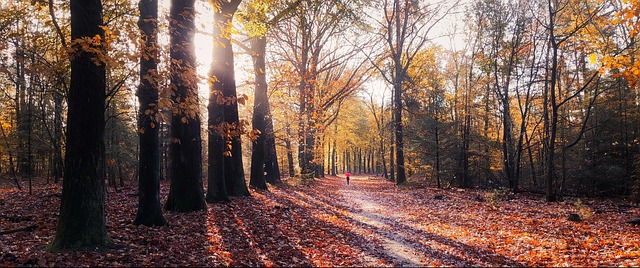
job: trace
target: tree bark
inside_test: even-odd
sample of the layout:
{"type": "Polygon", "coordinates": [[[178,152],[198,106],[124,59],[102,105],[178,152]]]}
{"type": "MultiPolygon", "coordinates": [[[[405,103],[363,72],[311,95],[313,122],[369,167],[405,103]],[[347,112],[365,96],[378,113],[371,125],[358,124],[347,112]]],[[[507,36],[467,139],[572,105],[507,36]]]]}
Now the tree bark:
{"type": "Polygon", "coordinates": [[[293,160],[294,162],[293,154],[293,150],[291,142],[291,131],[290,124],[291,123],[287,122],[285,128],[286,135],[285,138],[285,146],[287,153],[287,157],[288,169],[289,177],[294,177],[295,175],[294,165],[293,160]]]}
{"type": "MultiPolygon", "coordinates": [[[[54,251],[59,251],[102,246],[110,242],[107,236],[106,227],[104,201],[103,162],[104,143],[103,139],[105,125],[104,116],[106,80],[105,64],[96,64],[92,59],[98,55],[94,53],[82,51],[80,47],[74,47],[76,51],[71,59],[71,82],[68,97],[67,136],[65,175],[63,185],[60,212],[55,236],[50,248],[54,251]]],[[[100,0],[70,0],[71,18],[71,40],[80,40],[87,37],[104,36],[104,32],[100,27],[102,23],[102,5],[100,0]]],[[[103,43],[93,46],[98,49],[99,53],[106,53],[103,43]]]]}
{"type": "Polygon", "coordinates": [[[64,166],[62,151],[62,145],[61,147],[63,137],[62,126],[62,108],[63,96],[58,93],[53,93],[54,103],[54,145],[54,160],[53,158],[54,166],[53,170],[54,182],[56,185],[59,181],[59,178],[63,178],[64,172],[63,174],[64,166]]]}
{"type": "MultiPolygon", "coordinates": [[[[233,48],[231,44],[230,29],[233,17],[241,0],[236,0],[218,2],[214,16],[214,35],[213,59],[209,73],[211,89],[210,94],[209,111],[210,123],[209,127],[211,135],[214,139],[209,139],[210,144],[209,159],[209,187],[218,187],[222,185],[219,179],[224,179],[226,195],[231,196],[250,196],[246,183],[243,170],[240,126],[234,67],[233,48]],[[221,141],[223,150],[222,155],[219,149],[221,141]],[[217,135],[222,137],[215,137],[217,135]]],[[[221,189],[216,189],[219,195],[206,198],[210,201],[217,200],[225,200],[221,189]]]]}
{"type": "Polygon", "coordinates": [[[404,145],[403,134],[402,111],[402,102],[401,98],[402,92],[402,87],[398,81],[394,86],[395,95],[394,102],[394,119],[395,141],[395,155],[397,174],[394,182],[398,185],[404,183],[406,180],[405,168],[404,163],[404,145]]]}
{"type": "Polygon", "coordinates": [[[170,14],[170,47],[171,69],[171,86],[174,91],[173,98],[174,105],[172,114],[170,151],[171,155],[171,185],[167,202],[164,207],[169,211],[187,212],[205,210],[206,206],[204,198],[202,179],[201,129],[198,109],[197,80],[195,68],[196,62],[194,52],[193,38],[195,31],[195,15],[194,4],[195,0],[172,0],[170,14]]]}
{"type": "MultiPolygon", "coordinates": [[[[207,203],[222,202],[226,202],[230,201],[226,185],[224,163],[225,159],[224,155],[225,151],[225,140],[223,130],[224,104],[218,104],[217,96],[222,96],[220,95],[216,95],[214,96],[210,96],[209,100],[208,111],[209,115],[208,122],[208,151],[209,155],[208,160],[208,185],[206,199],[207,203]]],[[[216,94],[222,94],[221,92],[217,91],[216,94]]]]}
{"type": "Polygon", "coordinates": [[[266,148],[265,163],[265,178],[266,182],[272,184],[277,183],[281,181],[281,176],[277,153],[276,148],[274,131],[273,127],[273,123],[270,109],[270,105],[268,105],[267,108],[265,136],[266,136],[265,144],[266,148]]]}
{"type": "Polygon", "coordinates": [[[331,151],[331,168],[330,168],[332,177],[337,175],[337,166],[336,162],[337,158],[337,153],[336,149],[337,149],[336,141],[334,138],[333,143],[333,147],[331,151]]]}
{"type": "Polygon", "coordinates": [[[299,119],[298,138],[299,142],[298,147],[298,161],[301,171],[301,177],[304,179],[314,177],[316,169],[313,164],[314,159],[315,139],[314,126],[315,128],[315,119],[313,119],[314,107],[314,94],[312,76],[315,75],[312,69],[313,65],[311,62],[311,37],[309,32],[310,23],[307,21],[305,16],[301,16],[300,21],[301,34],[300,60],[298,68],[300,78],[298,86],[299,94],[299,119]]]}
{"type": "Polygon", "coordinates": [[[552,54],[551,59],[550,76],[546,92],[545,93],[545,115],[544,119],[546,136],[545,176],[546,186],[546,201],[551,202],[556,201],[556,195],[554,189],[555,169],[554,171],[555,161],[555,142],[557,130],[558,110],[556,103],[556,92],[558,61],[558,46],[555,34],[555,17],[556,13],[553,9],[552,2],[548,0],[549,22],[549,42],[548,44],[552,54]],[[550,115],[549,112],[549,108],[551,108],[550,115]]]}
{"type": "Polygon", "coordinates": [[[265,37],[254,37],[251,41],[251,46],[253,63],[255,78],[254,101],[252,125],[254,130],[258,132],[257,136],[253,142],[252,151],[251,164],[250,185],[256,188],[266,190],[267,188],[264,171],[265,171],[266,149],[266,120],[268,101],[266,77],[266,65],[265,61],[266,47],[267,42],[265,37]]]}
{"type": "MultiPolygon", "coordinates": [[[[156,61],[158,57],[157,45],[158,21],[158,0],[139,0],[139,7],[140,15],[138,23],[144,42],[140,59],[140,82],[137,94],[139,99],[138,120],[139,146],[138,185],[138,210],[134,221],[134,225],[157,226],[165,226],[167,222],[162,213],[160,199],[160,158],[159,125],[156,118],[158,100],[157,67],[156,61]]],[[[121,172],[121,163],[118,168],[121,172]]]]}

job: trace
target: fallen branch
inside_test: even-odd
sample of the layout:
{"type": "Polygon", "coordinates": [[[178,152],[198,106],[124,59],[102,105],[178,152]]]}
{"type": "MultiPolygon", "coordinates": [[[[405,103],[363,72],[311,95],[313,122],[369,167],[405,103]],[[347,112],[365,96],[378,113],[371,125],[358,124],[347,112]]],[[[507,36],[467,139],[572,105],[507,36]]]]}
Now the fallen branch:
{"type": "Polygon", "coordinates": [[[34,230],[38,228],[37,227],[36,225],[31,225],[31,226],[20,228],[9,230],[4,231],[0,231],[0,235],[2,235],[14,233],[18,232],[27,231],[29,232],[34,230]]]}
{"type": "Polygon", "coordinates": [[[631,220],[625,222],[628,223],[638,225],[640,225],[640,219],[634,219],[636,220],[631,220]]]}

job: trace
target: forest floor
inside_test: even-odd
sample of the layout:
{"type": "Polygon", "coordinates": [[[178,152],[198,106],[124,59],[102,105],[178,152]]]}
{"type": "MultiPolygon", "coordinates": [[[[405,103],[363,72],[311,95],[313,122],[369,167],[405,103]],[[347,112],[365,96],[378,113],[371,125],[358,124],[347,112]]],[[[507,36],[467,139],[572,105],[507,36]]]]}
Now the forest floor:
{"type": "MultiPolygon", "coordinates": [[[[410,183],[398,187],[380,178],[362,175],[352,177],[350,186],[342,177],[329,177],[302,184],[289,179],[265,192],[251,190],[252,197],[234,199],[230,204],[208,204],[208,211],[185,213],[164,212],[170,226],[153,228],[133,225],[137,203],[136,189],[129,187],[116,190],[108,188],[106,203],[107,232],[115,247],[79,252],[51,253],[46,250],[54,235],[60,200],[61,186],[36,181],[32,194],[15,189],[8,179],[0,179],[0,232],[22,228],[28,230],[0,235],[0,266],[640,266],[640,227],[624,222],[640,216],[638,205],[618,200],[585,199],[569,198],[561,202],[545,203],[542,196],[526,194],[513,195],[499,191],[448,189],[435,189],[419,183],[410,183]],[[566,219],[571,212],[580,215],[583,221],[576,222],[566,219]]],[[[168,192],[168,182],[163,182],[161,187],[163,202],[168,192]]]]}

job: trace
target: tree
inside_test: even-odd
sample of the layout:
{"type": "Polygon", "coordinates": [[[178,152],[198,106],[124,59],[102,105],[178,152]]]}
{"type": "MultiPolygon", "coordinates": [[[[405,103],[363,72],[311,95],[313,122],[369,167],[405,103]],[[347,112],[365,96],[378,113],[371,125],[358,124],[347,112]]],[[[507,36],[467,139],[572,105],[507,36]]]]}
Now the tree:
{"type": "Polygon", "coordinates": [[[532,182],[535,182],[535,167],[532,160],[531,145],[528,132],[529,126],[535,126],[539,125],[540,120],[532,121],[532,108],[534,104],[534,92],[536,81],[540,79],[541,65],[545,59],[541,56],[546,46],[537,46],[540,42],[544,43],[545,41],[537,36],[540,31],[541,26],[536,23],[529,23],[524,32],[523,44],[530,49],[520,49],[521,57],[521,64],[515,65],[515,75],[516,81],[515,92],[515,96],[517,100],[517,117],[519,117],[520,123],[517,129],[517,140],[515,143],[515,159],[513,175],[515,184],[512,190],[517,190],[522,179],[522,172],[524,168],[523,157],[525,146],[528,150],[530,158],[529,160],[532,182]]]}
{"type": "Polygon", "coordinates": [[[133,80],[139,77],[138,59],[140,55],[137,50],[139,39],[134,37],[139,37],[140,30],[136,23],[128,14],[138,14],[139,7],[129,1],[117,0],[105,0],[104,18],[107,29],[106,33],[109,45],[108,50],[109,59],[107,66],[107,94],[105,112],[106,117],[105,136],[105,146],[106,176],[109,186],[116,188],[124,185],[126,180],[130,177],[137,177],[136,169],[138,162],[138,150],[131,150],[131,148],[137,148],[139,143],[137,121],[136,116],[130,116],[130,112],[134,114],[138,112],[129,100],[135,97],[136,91],[129,88],[135,88],[133,80]],[[129,174],[125,174],[126,170],[130,170],[129,174]]]}
{"type": "Polygon", "coordinates": [[[412,124],[407,125],[406,132],[407,143],[406,154],[414,156],[413,161],[406,164],[413,166],[415,171],[427,166],[432,168],[437,187],[441,188],[441,178],[445,170],[445,163],[448,158],[446,152],[453,152],[449,147],[454,128],[446,116],[450,114],[445,104],[446,98],[443,72],[438,65],[442,60],[437,56],[443,54],[439,47],[428,47],[414,56],[412,64],[407,71],[407,81],[405,95],[407,118],[412,124]]]}
{"type": "MultiPolygon", "coordinates": [[[[58,183],[59,178],[63,177],[64,163],[62,152],[63,134],[62,127],[63,101],[64,97],[61,89],[53,93],[54,105],[54,118],[53,135],[51,135],[52,141],[54,148],[54,160],[53,158],[54,165],[53,170],[54,182],[58,183]]],[[[63,47],[67,47],[66,38],[59,24],[55,13],[54,0],[48,0],[48,9],[50,18],[60,42],[63,47]]],[[[65,80],[68,76],[64,70],[64,69],[59,68],[56,75],[57,78],[55,83],[56,87],[63,87],[66,85],[65,80]]]]}
{"type": "MultiPolygon", "coordinates": [[[[62,150],[64,142],[62,131],[63,102],[68,90],[70,71],[68,59],[59,45],[66,47],[67,32],[58,38],[54,27],[49,21],[49,12],[53,12],[53,4],[44,2],[29,3],[24,1],[7,1],[1,9],[0,40],[3,59],[0,64],[0,74],[2,78],[5,109],[5,115],[16,128],[5,128],[6,137],[11,140],[5,144],[12,148],[4,148],[13,152],[8,162],[13,162],[13,158],[18,159],[14,170],[26,176],[50,172],[56,183],[62,175],[62,150]]],[[[66,3],[56,7],[67,12],[70,4],[66,3]]],[[[53,24],[57,24],[56,20],[52,18],[53,24]]]]}
{"type": "Polygon", "coordinates": [[[519,165],[516,149],[517,145],[514,130],[514,123],[511,106],[514,81],[519,81],[520,77],[515,75],[517,64],[521,60],[521,54],[527,44],[523,44],[524,33],[527,23],[522,2],[513,3],[496,0],[483,0],[475,2],[474,6],[476,21],[479,21],[478,30],[483,32],[477,34],[482,36],[482,47],[483,57],[482,68],[486,73],[488,80],[501,108],[502,134],[501,144],[502,148],[502,163],[504,176],[508,182],[511,191],[518,192],[518,177],[516,173],[519,165]]]}
{"type": "Polygon", "coordinates": [[[374,98],[378,98],[385,99],[386,87],[382,94],[382,96],[376,96],[375,97],[373,93],[369,93],[369,100],[367,103],[367,108],[370,110],[374,120],[378,136],[377,138],[379,143],[378,152],[379,156],[378,157],[381,161],[382,172],[385,179],[390,179],[387,171],[386,154],[386,148],[385,144],[386,138],[385,127],[385,105],[384,101],[378,104],[374,98]]]}
{"type": "Polygon", "coordinates": [[[295,9],[300,4],[300,0],[291,3],[268,20],[267,13],[270,9],[276,9],[269,2],[257,1],[252,2],[248,7],[249,11],[245,14],[244,19],[250,40],[250,47],[248,49],[253,60],[253,66],[255,78],[254,101],[252,124],[253,129],[252,136],[253,141],[251,162],[250,185],[260,189],[267,189],[266,182],[273,183],[280,181],[280,175],[275,148],[275,140],[273,132],[273,125],[271,116],[266,75],[266,60],[267,34],[270,28],[295,9]]]}
{"type": "Polygon", "coordinates": [[[546,5],[547,14],[548,48],[550,55],[548,59],[550,63],[547,67],[548,79],[545,86],[544,101],[544,115],[543,119],[545,138],[545,170],[546,192],[546,200],[550,202],[556,201],[556,191],[554,186],[555,176],[555,156],[558,128],[559,114],[561,107],[577,96],[586,89],[588,85],[598,77],[599,72],[593,72],[593,75],[585,80],[580,87],[570,94],[561,95],[559,84],[560,76],[560,60],[561,46],[575,36],[578,32],[589,25],[598,14],[601,8],[600,6],[592,6],[590,1],[582,2],[583,1],[575,2],[571,0],[547,0],[546,5]],[[576,21],[569,18],[574,16],[576,21]]]}
{"type": "Polygon", "coordinates": [[[266,37],[253,37],[251,42],[253,50],[252,56],[254,63],[254,72],[256,76],[255,83],[255,87],[254,110],[252,124],[255,134],[253,140],[251,164],[250,185],[259,189],[267,189],[266,181],[264,175],[266,152],[266,118],[268,109],[268,100],[265,68],[266,68],[265,60],[266,46],[266,37]]]}
{"type": "MultiPolygon", "coordinates": [[[[293,146],[293,134],[295,131],[295,126],[293,123],[295,119],[290,116],[292,111],[297,111],[296,106],[294,92],[297,77],[295,76],[289,62],[278,60],[267,60],[270,77],[268,86],[269,90],[270,102],[275,108],[269,111],[269,117],[273,118],[273,122],[277,122],[281,124],[272,124],[272,132],[274,137],[273,142],[279,146],[283,149],[279,151],[283,159],[286,159],[287,165],[287,172],[290,177],[295,177],[293,146]]],[[[274,55],[274,52],[267,55],[274,55]]]]}
{"type": "Polygon", "coordinates": [[[138,211],[133,224],[151,226],[165,226],[167,222],[162,213],[160,202],[160,146],[158,133],[159,125],[155,119],[158,108],[158,87],[157,66],[158,50],[157,46],[158,22],[158,0],[140,0],[139,5],[140,15],[138,24],[142,34],[142,46],[140,60],[140,84],[138,90],[139,105],[138,116],[139,139],[140,143],[139,147],[138,180],[139,193],[138,198],[138,211]]]}
{"type": "Polygon", "coordinates": [[[195,31],[195,13],[194,6],[195,0],[171,0],[170,27],[171,86],[174,92],[172,99],[174,103],[171,120],[171,142],[170,149],[172,169],[170,192],[165,206],[167,210],[184,212],[206,210],[202,180],[202,162],[200,120],[198,109],[199,104],[197,92],[198,81],[195,70],[195,61],[193,38],[195,31]]]}
{"type": "Polygon", "coordinates": [[[447,66],[449,71],[447,72],[453,91],[453,103],[452,112],[453,120],[457,125],[458,150],[459,150],[457,161],[456,175],[459,179],[461,187],[467,187],[469,182],[469,155],[471,124],[471,115],[469,114],[471,107],[471,102],[472,86],[477,84],[470,81],[473,77],[473,71],[471,67],[474,63],[475,59],[475,46],[467,44],[463,50],[459,51],[455,50],[450,52],[450,60],[447,66]],[[466,55],[467,51],[471,51],[470,55],[466,55]]]}
{"type": "Polygon", "coordinates": [[[427,44],[429,39],[427,36],[433,27],[444,18],[457,3],[453,3],[448,7],[441,3],[432,5],[417,1],[402,0],[385,1],[381,3],[383,19],[377,22],[380,30],[378,34],[381,44],[376,50],[383,48],[384,54],[370,57],[383,78],[393,87],[393,117],[395,137],[395,158],[397,171],[396,184],[401,184],[406,181],[404,152],[403,125],[402,113],[403,109],[402,99],[407,77],[407,70],[416,54],[427,44]]]}
{"type": "Polygon", "coordinates": [[[64,178],[60,212],[55,236],[50,249],[56,251],[102,246],[108,244],[105,216],[103,178],[102,174],[104,142],[104,111],[106,83],[104,30],[100,27],[102,23],[102,4],[100,0],[71,0],[71,44],[73,51],[71,55],[71,81],[68,98],[67,137],[64,178]]]}
{"type": "Polygon", "coordinates": [[[323,176],[324,146],[322,137],[325,129],[336,117],[344,100],[359,89],[368,76],[364,67],[365,60],[356,59],[357,49],[347,49],[344,44],[354,43],[353,36],[348,30],[350,26],[356,25],[358,18],[354,14],[353,10],[361,2],[355,1],[344,2],[338,1],[306,1],[301,3],[298,12],[291,18],[282,21],[283,26],[277,28],[275,34],[277,41],[274,45],[278,46],[278,52],[274,59],[288,62],[296,76],[298,119],[298,161],[303,179],[323,176]]]}
{"type": "Polygon", "coordinates": [[[280,182],[281,173],[280,172],[280,168],[278,162],[278,157],[276,147],[275,132],[273,124],[273,116],[271,112],[270,104],[266,112],[266,122],[265,133],[266,137],[265,142],[265,149],[266,151],[264,165],[264,176],[267,183],[274,184],[280,182]]]}
{"type": "Polygon", "coordinates": [[[208,108],[209,116],[209,164],[207,201],[211,202],[228,200],[228,196],[248,196],[249,192],[245,181],[242,160],[241,137],[244,127],[239,120],[238,111],[238,100],[244,101],[244,98],[238,98],[236,88],[233,49],[231,44],[232,20],[241,0],[232,0],[230,1],[213,1],[214,9],[214,35],[213,59],[209,73],[210,96],[208,108]]]}

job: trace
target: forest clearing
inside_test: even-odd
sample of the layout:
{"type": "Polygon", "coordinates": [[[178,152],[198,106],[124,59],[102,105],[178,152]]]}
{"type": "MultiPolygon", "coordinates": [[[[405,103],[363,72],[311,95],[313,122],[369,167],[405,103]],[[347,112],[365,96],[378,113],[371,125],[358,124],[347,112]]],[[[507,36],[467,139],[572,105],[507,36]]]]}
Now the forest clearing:
{"type": "MultiPolygon", "coordinates": [[[[35,225],[33,230],[0,235],[0,263],[4,266],[303,266],[574,266],[640,266],[640,227],[624,222],[640,215],[639,206],[621,201],[568,198],[562,202],[548,203],[538,196],[523,193],[516,195],[491,190],[461,189],[438,189],[412,182],[399,187],[381,178],[355,175],[348,186],[343,177],[330,177],[313,180],[312,185],[291,183],[292,179],[272,187],[270,191],[251,191],[252,196],[237,198],[226,204],[209,204],[206,211],[182,213],[164,212],[170,225],[162,227],[137,226],[132,224],[137,204],[136,189],[129,187],[118,190],[108,189],[106,201],[107,232],[113,244],[96,250],[52,253],[46,250],[54,235],[61,190],[57,184],[37,184],[33,194],[17,191],[5,182],[0,193],[0,232],[35,225]],[[570,213],[579,214],[583,220],[576,222],[567,220],[570,213]]],[[[169,185],[162,182],[161,195],[166,197],[169,185]]]]}

